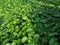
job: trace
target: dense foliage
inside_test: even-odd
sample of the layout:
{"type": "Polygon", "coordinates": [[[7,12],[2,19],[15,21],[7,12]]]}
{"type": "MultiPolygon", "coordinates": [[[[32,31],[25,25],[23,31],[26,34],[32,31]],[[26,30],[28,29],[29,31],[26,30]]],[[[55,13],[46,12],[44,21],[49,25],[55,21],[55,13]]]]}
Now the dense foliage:
{"type": "Polygon", "coordinates": [[[60,0],[0,0],[0,45],[60,45],[60,0]]]}

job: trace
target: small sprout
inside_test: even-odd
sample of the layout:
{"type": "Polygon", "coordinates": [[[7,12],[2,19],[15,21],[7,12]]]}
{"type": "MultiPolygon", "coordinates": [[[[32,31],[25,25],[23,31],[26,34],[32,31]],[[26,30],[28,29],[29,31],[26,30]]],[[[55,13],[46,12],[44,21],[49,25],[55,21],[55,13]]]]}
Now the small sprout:
{"type": "Polygon", "coordinates": [[[23,37],[21,41],[23,42],[21,43],[24,43],[29,39],[26,37],[27,36],[23,37]]]}

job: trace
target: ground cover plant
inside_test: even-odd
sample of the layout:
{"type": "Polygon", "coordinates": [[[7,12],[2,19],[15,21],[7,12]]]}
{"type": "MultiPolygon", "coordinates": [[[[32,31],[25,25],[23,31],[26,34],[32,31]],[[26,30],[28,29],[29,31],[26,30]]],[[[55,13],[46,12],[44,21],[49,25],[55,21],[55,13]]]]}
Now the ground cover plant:
{"type": "Polygon", "coordinates": [[[0,45],[60,45],[60,0],[0,0],[0,45]]]}

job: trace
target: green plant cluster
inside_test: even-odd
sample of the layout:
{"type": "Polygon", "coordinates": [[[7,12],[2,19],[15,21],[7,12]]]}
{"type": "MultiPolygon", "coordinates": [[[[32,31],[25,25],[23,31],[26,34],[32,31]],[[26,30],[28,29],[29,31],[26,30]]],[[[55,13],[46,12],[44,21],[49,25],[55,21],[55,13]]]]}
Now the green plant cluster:
{"type": "Polygon", "coordinates": [[[0,45],[60,45],[60,0],[0,0],[0,45]]]}

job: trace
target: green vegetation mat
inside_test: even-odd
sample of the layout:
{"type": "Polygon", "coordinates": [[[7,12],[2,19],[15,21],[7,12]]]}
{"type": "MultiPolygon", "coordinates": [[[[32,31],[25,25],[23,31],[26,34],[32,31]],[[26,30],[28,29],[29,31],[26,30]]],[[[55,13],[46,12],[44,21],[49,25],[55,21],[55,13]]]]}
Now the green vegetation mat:
{"type": "Polygon", "coordinates": [[[60,45],[60,0],[0,0],[0,45],[60,45]]]}

